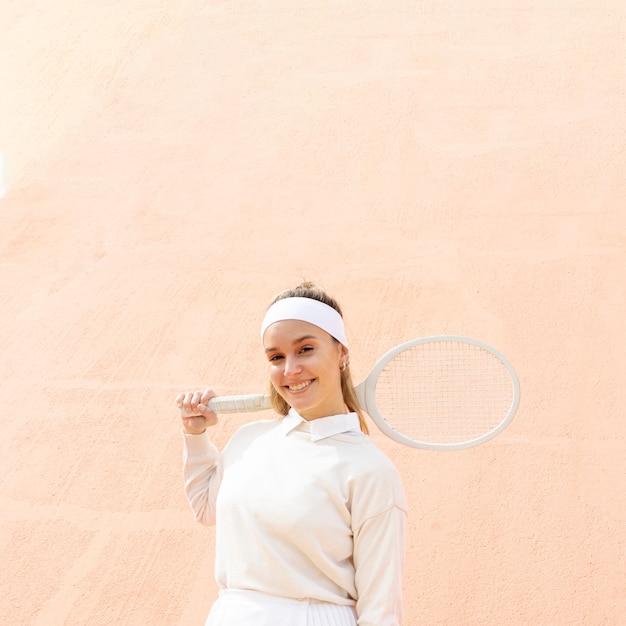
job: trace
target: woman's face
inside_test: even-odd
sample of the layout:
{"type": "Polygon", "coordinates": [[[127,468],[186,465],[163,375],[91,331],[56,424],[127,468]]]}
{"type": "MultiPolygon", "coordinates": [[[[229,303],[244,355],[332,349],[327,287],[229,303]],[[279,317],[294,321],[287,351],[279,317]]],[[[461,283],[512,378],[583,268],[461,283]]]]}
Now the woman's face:
{"type": "Polygon", "coordinates": [[[279,395],[304,418],[308,420],[346,412],[341,389],[340,367],[348,357],[348,349],[336,341],[326,332],[313,324],[296,320],[283,320],[268,327],[263,338],[264,346],[269,365],[270,380],[279,395]]]}

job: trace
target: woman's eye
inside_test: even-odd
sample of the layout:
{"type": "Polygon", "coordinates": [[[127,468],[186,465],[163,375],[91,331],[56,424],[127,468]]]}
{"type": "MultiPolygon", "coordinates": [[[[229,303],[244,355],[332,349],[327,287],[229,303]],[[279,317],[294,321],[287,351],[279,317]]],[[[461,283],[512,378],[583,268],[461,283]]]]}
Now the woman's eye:
{"type": "Polygon", "coordinates": [[[313,349],[313,347],[311,346],[305,346],[301,348],[301,352],[305,352],[312,351],[313,349]]]}
{"type": "Polygon", "coordinates": [[[281,355],[272,355],[269,359],[270,362],[277,361],[283,358],[282,357],[281,355]]]}

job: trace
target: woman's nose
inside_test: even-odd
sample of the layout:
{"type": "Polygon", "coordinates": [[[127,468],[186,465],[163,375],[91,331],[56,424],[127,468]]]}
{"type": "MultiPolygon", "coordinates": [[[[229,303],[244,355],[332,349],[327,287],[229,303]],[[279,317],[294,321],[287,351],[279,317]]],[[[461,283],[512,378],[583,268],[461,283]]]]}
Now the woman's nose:
{"type": "Polygon", "coordinates": [[[288,377],[292,377],[299,374],[301,370],[301,367],[295,357],[285,357],[284,375],[288,377]]]}

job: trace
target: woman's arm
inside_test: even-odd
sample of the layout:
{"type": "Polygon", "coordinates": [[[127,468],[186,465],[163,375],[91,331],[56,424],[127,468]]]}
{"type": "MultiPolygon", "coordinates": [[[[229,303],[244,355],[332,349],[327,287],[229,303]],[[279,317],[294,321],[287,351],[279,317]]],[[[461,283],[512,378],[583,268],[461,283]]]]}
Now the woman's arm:
{"type": "Polygon", "coordinates": [[[357,604],[358,626],[400,626],[402,619],[402,574],[404,566],[405,553],[406,511],[398,506],[393,506],[386,511],[368,519],[353,533],[354,547],[355,582],[358,594],[357,604]]]}
{"type": "Polygon", "coordinates": [[[215,524],[215,505],[222,477],[222,467],[219,461],[219,453],[206,432],[201,434],[183,434],[184,440],[183,468],[184,488],[185,494],[195,516],[195,520],[205,525],[210,526],[215,524]]]}
{"type": "Polygon", "coordinates": [[[216,395],[208,388],[204,392],[194,391],[179,394],[175,400],[181,411],[182,431],[184,438],[183,473],[185,493],[195,516],[196,521],[206,525],[213,525],[215,521],[215,505],[222,475],[218,451],[206,432],[207,427],[217,423],[217,416],[208,407],[208,401],[216,395]]]}

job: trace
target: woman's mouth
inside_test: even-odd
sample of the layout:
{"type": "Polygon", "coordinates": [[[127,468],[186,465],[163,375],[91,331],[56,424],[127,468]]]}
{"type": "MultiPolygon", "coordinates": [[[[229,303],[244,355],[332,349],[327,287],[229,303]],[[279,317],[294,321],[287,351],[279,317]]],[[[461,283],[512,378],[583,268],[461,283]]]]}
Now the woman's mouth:
{"type": "Polygon", "coordinates": [[[314,381],[313,379],[305,381],[295,384],[286,386],[289,392],[298,392],[302,391],[310,386],[314,381]]]}

